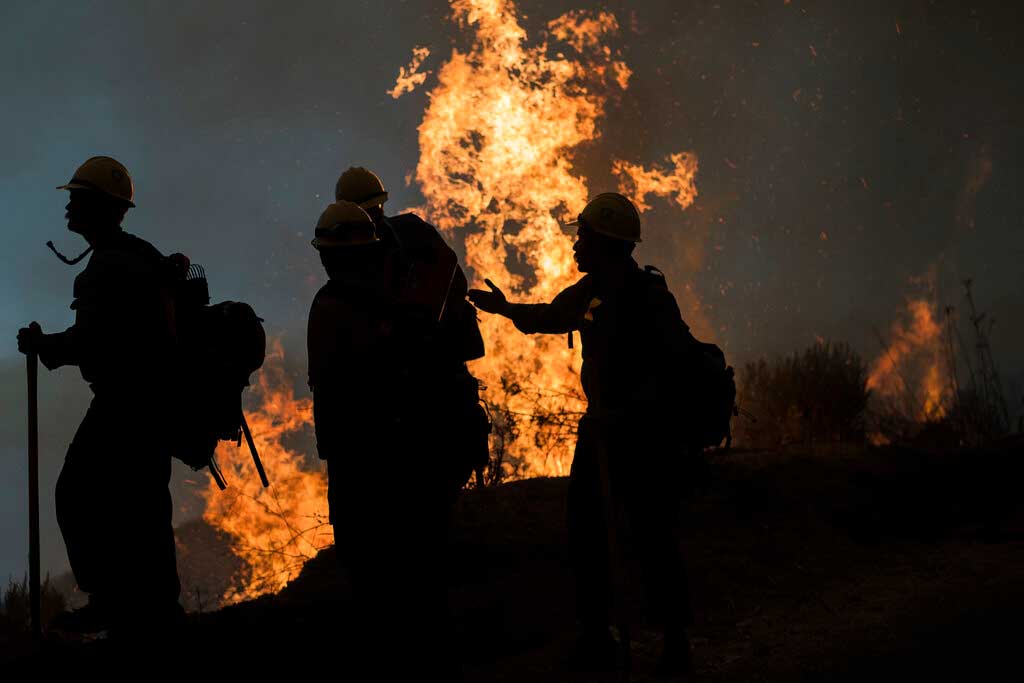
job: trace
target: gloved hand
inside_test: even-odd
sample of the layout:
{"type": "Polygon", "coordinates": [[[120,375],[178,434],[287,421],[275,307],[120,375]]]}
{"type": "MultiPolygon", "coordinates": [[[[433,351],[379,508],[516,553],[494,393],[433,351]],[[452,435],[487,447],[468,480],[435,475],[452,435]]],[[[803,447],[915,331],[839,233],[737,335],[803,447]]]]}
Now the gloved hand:
{"type": "Polygon", "coordinates": [[[477,289],[471,289],[466,293],[472,304],[481,310],[490,313],[505,314],[508,308],[508,302],[503,292],[488,279],[485,279],[485,284],[490,288],[490,292],[477,289]]]}
{"type": "Polygon", "coordinates": [[[19,352],[26,354],[38,354],[43,342],[43,334],[39,323],[32,321],[28,327],[20,328],[17,336],[18,348],[19,352]]]}

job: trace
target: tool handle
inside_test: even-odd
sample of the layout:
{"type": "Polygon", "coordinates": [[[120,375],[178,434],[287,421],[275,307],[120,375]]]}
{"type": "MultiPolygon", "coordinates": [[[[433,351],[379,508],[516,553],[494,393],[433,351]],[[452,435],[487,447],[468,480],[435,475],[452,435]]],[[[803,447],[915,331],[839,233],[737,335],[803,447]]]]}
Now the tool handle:
{"type": "Polygon", "coordinates": [[[214,457],[211,456],[211,458],[208,464],[208,468],[220,491],[226,490],[227,485],[222,473],[214,457]]]}
{"type": "Polygon", "coordinates": [[[262,463],[260,459],[247,422],[243,413],[241,416],[241,427],[253,458],[254,463],[260,478],[262,484],[264,488],[269,488],[269,482],[262,463]]]}
{"type": "Polygon", "coordinates": [[[29,552],[30,596],[30,613],[32,633],[37,640],[41,638],[40,546],[39,506],[38,437],[38,355],[34,352],[26,354],[27,366],[28,409],[28,446],[29,552]]]}

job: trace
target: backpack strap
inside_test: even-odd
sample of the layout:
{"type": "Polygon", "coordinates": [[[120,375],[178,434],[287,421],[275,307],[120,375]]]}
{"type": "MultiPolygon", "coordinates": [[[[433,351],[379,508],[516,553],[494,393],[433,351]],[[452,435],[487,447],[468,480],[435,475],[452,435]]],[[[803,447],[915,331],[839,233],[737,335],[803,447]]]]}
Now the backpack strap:
{"type": "Polygon", "coordinates": [[[668,288],[666,276],[663,271],[656,267],[651,265],[645,265],[643,271],[646,275],[655,280],[657,284],[666,289],[668,288]]]}

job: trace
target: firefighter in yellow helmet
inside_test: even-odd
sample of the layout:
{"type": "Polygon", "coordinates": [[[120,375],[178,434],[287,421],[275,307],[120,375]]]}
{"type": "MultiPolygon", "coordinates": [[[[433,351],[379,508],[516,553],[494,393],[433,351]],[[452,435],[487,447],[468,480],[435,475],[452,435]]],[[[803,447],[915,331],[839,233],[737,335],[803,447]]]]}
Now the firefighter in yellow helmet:
{"type": "Polygon", "coordinates": [[[668,361],[697,344],[682,321],[678,307],[659,270],[641,269],[631,255],[641,238],[640,217],[632,201],[618,193],[598,194],[568,226],[577,229],[573,255],[583,278],[558,294],[550,304],[514,304],[488,279],[489,291],[470,289],[468,297],[480,310],[505,316],[523,333],[569,334],[579,333],[582,339],[582,384],[589,405],[579,425],[577,446],[571,470],[568,499],[570,553],[577,586],[577,611],[581,632],[572,662],[578,669],[604,669],[616,666],[616,645],[608,629],[611,615],[615,531],[605,523],[622,505],[633,542],[644,570],[651,617],[665,629],[665,651],[659,666],[664,674],[684,673],[690,669],[690,651],[686,628],[690,617],[689,594],[677,541],[677,496],[668,488],[678,481],[672,470],[683,458],[668,455],[683,437],[670,427],[681,419],[667,397],[682,393],[668,361]]]}
{"type": "MultiPolygon", "coordinates": [[[[328,499],[339,559],[351,578],[364,640],[356,650],[375,666],[394,659],[392,649],[403,653],[395,667],[409,667],[409,680],[435,674],[445,681],[456,659],[447,656],[445,584],[440,571],[451,507],[469,472],[458,468],[459,455],[471,439],[486,453],[486,420],[476,401],[477,385],[465,368],[465,359],[450,343],[438,318],[444,315],[432,301],[421,306],[406,292],[408,265],[378,234],[370,216],[355,203],[341,200],[327,207],[318,221],[313,242],[330,279],[315,296],[309,315],[307,345],[318,455],[328,463],[328,499]],[[466,427],[470,416],[484,421],[473,424],[475,435],[466,427]]],[[[406,678],[392,669],[394,679],[406,678]]]]}
{"type": "Polygon", "coordinates": [[[336,200],[357,203],[372,219],[381,246],[394,266],[394,280],[390,283],[396,305],[408,320],[413,321],[431,352],[419,356],[432,365],[439,362],[454,368],[435,388],[442,395],[452,397],[451,411],[464,422],[452,435],[451,454],[448,462],[457,491],[475,468],[479,477],[488,460],[486,437],[489,428],[479,402],[478,384],[464,363],[484,356],[484,347],[473,306],[466,300],[467,280],[454,251],[434,227],[412,212],[388,217],[383,210],[389,196],[379,176],[364,167],[351,167],[340,175],[335,186],[336,200]],[[468,435],[464,442],[457,439],[458,434],[468,435]]]}
{"type": "Polygon", "coordinates": [[[172,463],[160,437],[171,426],[165,423],[167,397],[161,392],[169,375],[172,338],[161,281],[162,254],[148,242],[124,231],[120,225],[128,209],[134,206],[134,185],[126,168],[113,158],[98,155],[85,161],[59,189],[70,192],[66,210],[67,228],[87,240],[92,257],[74,282],[74,324],[63,332],[44,334],[36,322],[18,331],[19,350],[36,353],[46,369],[76,365],[93,392],[92,402],[68,450],[55,491],[56,514],[76,583],[89,598],[87,606],[59,616],[54,626],[68,631],[93,632],[109,629],[127,636],[178,625],[184,615],[177,601],[180,587],[176,566],[171,499],[168,486],[172,463]]]}

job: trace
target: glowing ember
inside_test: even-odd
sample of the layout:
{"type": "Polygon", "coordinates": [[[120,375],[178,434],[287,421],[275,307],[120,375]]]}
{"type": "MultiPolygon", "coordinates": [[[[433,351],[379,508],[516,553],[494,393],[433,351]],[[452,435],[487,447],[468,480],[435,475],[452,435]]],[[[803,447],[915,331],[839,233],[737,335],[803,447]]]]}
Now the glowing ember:
{"type": "MultiPolygon", "coordinates": [[[[532,46],[517,19],[514,3],[502,0],[453,0],[454,20],[474,33],[467,52],[456,50],[441,67],[419,130],[420,157],[415,176],[425,197],[427,218],[446,231],[465,230],[466,261],[480,287],[483,276],[491,279],[518,301],[546,301],[580,277],[572,259],[572,240],[562,232],[558,223],[578,214],[590,194],[589,183],[571,163],[574,149],[599,137],[598,124],[610,96],[627,88],[632,71],[604,41],[620,29],[616,18],[608,12],[572,11],[547,23],[548,38],[564,44],[575,56],[557,52],[545,41],[532,46]]],[[[521,335],[501,316],[484,316],[481,322],[489,353],[472,368],[487,385],[486,398],[495,407],[510,474],[522,476],[567,474],[574,442],[572,416],[585,410],[579,386],[580,351],[568,349],[565,337],[521,335]]],[[[643,210],[645,195],[676,196],[676,203],[684,208],[694,200],[696,160],[690,153],[671,155],[669,170],[648,171],[635,164],[618,161],[612,166],[622,185],[643,210]]]]}
{"type": "Polygon", "coordinates": [[[886,349],[872,364],[867,382],[867,387],[879,397],[897,406],[905,406],[908,417],[924,420],[941,419],[946,413],[946,407],[949,396],[949,384],[944,375],[941,325],[936,321],[935,304],[924,299],[908,300],[905,318],[896,320],[891,328],[891,341],[886,349]]]}
{"type": "Polygon", "coordinates": [[[262,488],[244,439],[240,448],[228,442],[219,445],[216,456],[230,487],[221,492],[211,479],[203,494],[206,504],[203,519],[233,537],[232,551],[247,564],[241,575],[233,577],[234,589],[222,597],[229,602],[236,602],[279,590],[298,574],[305,562],[333,541],[333,533],[327,522],[327,481],[325,473],[312,468],[303,454],[290,449],[282,441],[312,426],[312,403],[310,399],[296,399],[283,370],[283,351],[279,343],[273,343],[253,391],[258,407],[246,417],[271,484],[269,489],[262,488]]]}

